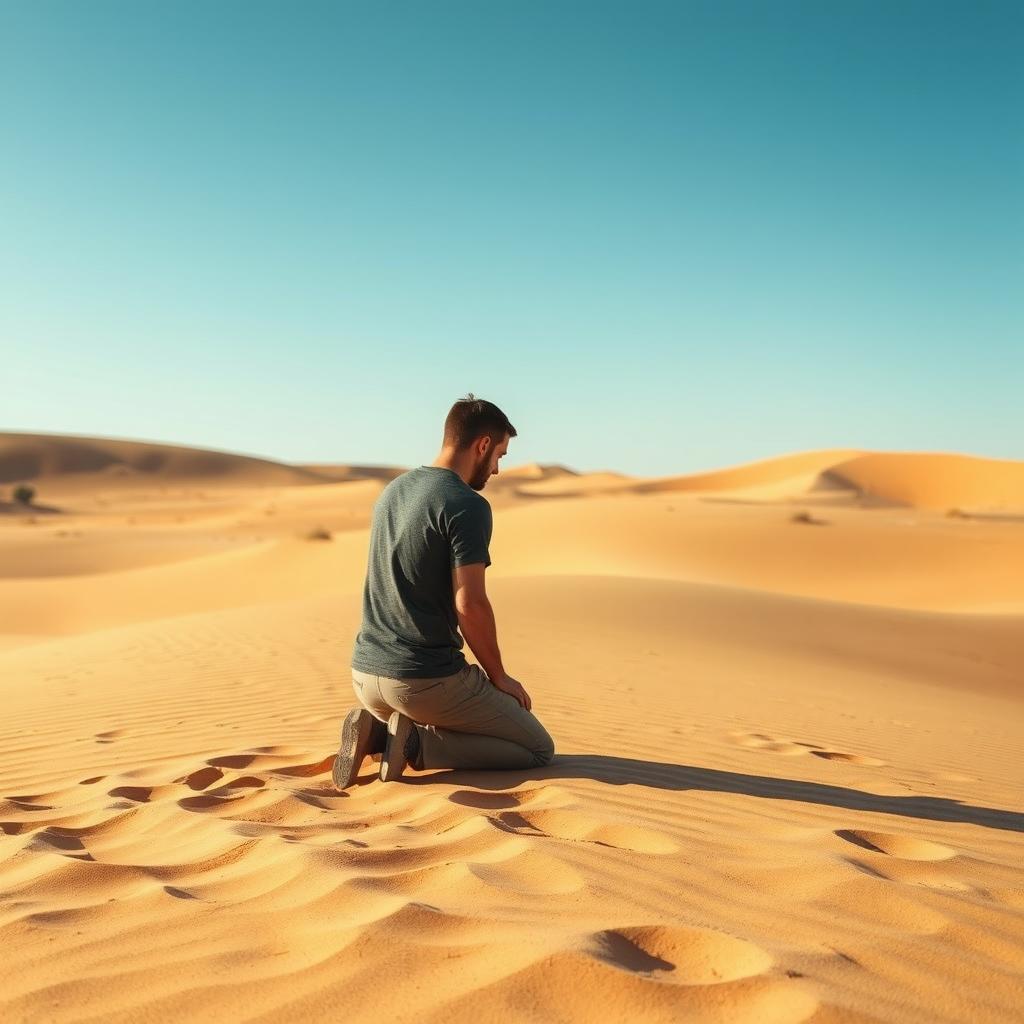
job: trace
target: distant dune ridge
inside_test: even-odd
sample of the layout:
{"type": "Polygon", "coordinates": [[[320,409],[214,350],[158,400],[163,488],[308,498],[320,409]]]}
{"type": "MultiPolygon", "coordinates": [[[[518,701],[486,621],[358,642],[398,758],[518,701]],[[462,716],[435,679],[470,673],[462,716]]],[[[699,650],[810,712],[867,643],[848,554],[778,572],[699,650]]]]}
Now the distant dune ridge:
{"type": "Polygon", "coordinates": [[[829,473],[866,493],[876,494],[911,506],[938,508],[950,506],[984,506],[1019,510],[1024,509],[1024,462],[981,458],[965,455],[924,453],[909,455],[888,455],[884,453],[867,453],[829,468],[829,473]]]}
{"type": "Polygon", "coordinates": [[[634,478],[608,473],[547,477],[537,484],[521,488],[521,493],[558,495],[628,492],[638,493],[681,492],[731,493],[756,497],[839,497],[838,492],[866,503],[893,504],[924,508],[975,506],[1024,511],[1024,462],[990,459],[958,454],[901,452],[876,453],[846,450],[830,450],[786,455],[711,472],[656,478],[634,478]]]}
{"type": "Polygon", "coordinates": [[[372,504],[403,466],[282,462],[185,446],[63,435],[0,433],[0,626],[0,1019],[19,1022],[286,1021],[350,1016],[409,1024],[479,1024],[484,1021],[752,1024],[952,1024],[1020,1020],[1024,960],[1024,463],[945,453],[807,451],[703,473],[652,478],[539,463],[504,468],[483,490],[496,512],[488,581],[505,668],[523,682],[557,746],[554,764],[532,772],[410,772],[403,783],[381,784],[368,760],[356,785],[338,794],[329,778],[341,720],[355,702],[347,665],[360,620],[372,504]],[[18,482],[37,490],[31,507],[11,501],[18,482]]]}
{"type": "Polygon", "coordinates": [[[114,480],[119,484],[141,481],[192,479],[260,484],[295,484],[323,482],[326,478],[311,469],[233,453],[183,446],[113,439],[40,434],[25,434],[0,432],[0,483],[58,481],[62,485],[114,480]]]}
{"type": "MultiPolygon", "coordinates": [[[[980,507],[1024,512],[1024,461],[999,460],[960,454],[845,450],[825,450],[784,455],[711,472],[654,478],[636,478],[610,471],[582,473],[560,465],[531,463],[505,469],[487,485],[490,493],[510,491],[532,497],[620,493],[701,492],[761,496],[811,497],[829,492],[844,492],[851,497],[921,508],[980,507]]],[[[234,486],[309,485],[369,479],[387,481],[411,467],[328,464],[318,463],[294,464],[209,449],[117,439],[32,433],[0,432],[0,483],[47,482],[62,489],[96,484],[166,481],[227,482],[234,486]]]]}

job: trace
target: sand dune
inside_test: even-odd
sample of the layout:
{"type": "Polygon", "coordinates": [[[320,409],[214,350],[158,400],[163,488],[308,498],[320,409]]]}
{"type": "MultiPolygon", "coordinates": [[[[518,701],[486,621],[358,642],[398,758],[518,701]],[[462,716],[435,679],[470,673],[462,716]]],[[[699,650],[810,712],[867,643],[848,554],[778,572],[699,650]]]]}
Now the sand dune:
{"type": "Polygon", "coordinates": [[[818,504],[842,504],[860,507],[906,506],[925,509],[1003,512],[1024,517],[1024,463],[941,453],[886,452],[878,453],[838,450],[791,454],[713,472],[657,478],[632,478],[613,473],[595,473],[549,478],[518,487],[518,493],[539,496],[584,496],[592,494],[684,492],[763,501],[803,499],[818,504]]]}
{"type": "MultiPolygon", "coordinates": [[[[561,497],[619,493],[697,492],[755,498],[836,498],[835,492],[858,499],[858,504],[892,504],[934,509],[989,509],[1024,514],[1024,463],[957,454],[828,450],[791,454],[706,473],[642,479],[611,471],[580,473],[562,465],[531,463],[507,468],[489,482],[488,497],[561,497]]],[[[85,489],[93,493],[134,490],[156,484],[164,497],[176,485],[208,485],[210,489],[279,486],[306,486],[368,481],[387,482],[409,467],[315,463],[293,464],[208,449],[127,440],[66,435],[0,432],[0,484],[30,483],[54,495],[85,489]]],[[[2,501],[4,511],[21,511],[9,501],[2,501]]]]}
{"type": "Polygon", "coordinates": [[[712,472],[665,478],[647,483],[646,490],[709,491],[732,491],[804,480],[811,484],[837,464],[862,453],[848,450],[826,450],[813,452],[803,452],[772,458],[712,472]]]}
{"type": "Polygon", "coordinates": [[[360,465],[330,464],[301,463],[296,465],[300,468],[308,470],[335,481],[344,482],[362,480],[379,480],[386,483],[404,471],[407,467],[360,465]]]}
{"type": "Polygon", "coordinates": [[[321,483],[326,479],[313,470],[249,456],[191,447],[118,439],[83,437],[68,435],[0,432],[0,484],[16,482],[46,483],[53,492],[79,487],[115,486],[120,489],[154,481],[199,480],[231,485],[253,485],[321,483]]]}
{"type": "Polygon", "coordinates": [[[834,476],[853,485],[864,493],[878,495],[913,506],[938,508],[977,507],[1024,512],[1024,463],[1005,460],[983,459],[971,456],[926,453],[906,455],[872,453],[842,462],[829,470],[834,476]]]}
{"type": "Polygon", "coordinates": [[[489,583],[505,664],[526,686],[557,744],[554,764],[531,772],[411,772],[403,784],[380,784],[369,761],[356,787],[337,794],[329,777],[341,717],[355,703],[346,667],[359,617],[370,508],[390,468],[237,462],[201,477],[187,448],[148,470],[130,447],[96,468],[64,443],[37,447],[37,485],[60,511],[48,517],[20,509],[0,522],[0,895],[0,1012],[7,1021],[292,1020],[339,1014],[432,1024],[487,1021],[944,1022],[1017,1020],[1024,972],[1024,778],[1019,753],[1024,735],[1024,523],[985,514],[1014,507],[1021,464],[902,453],[817,452],[661,482],[538,464],[502,471],[485,492],[496,510],[489,583]],[[104,467],[134,465],[123,479],[104,467]]]}

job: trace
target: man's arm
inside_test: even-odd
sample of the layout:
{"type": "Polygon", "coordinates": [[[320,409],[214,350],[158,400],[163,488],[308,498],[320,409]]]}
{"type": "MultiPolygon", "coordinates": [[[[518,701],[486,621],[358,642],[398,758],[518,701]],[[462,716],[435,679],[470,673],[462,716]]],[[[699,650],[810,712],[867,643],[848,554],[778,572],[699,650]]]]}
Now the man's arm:
{"type": "Polygon", "coordinates": [[[492,683],[498,684],[506,677],[496,636],[496,624],[493,610],[486,593],[484,577],[486,567],[484,563],[475,563],[455,567],[452,571],[454,601],[460,629],[470,648],[492,683]]]}

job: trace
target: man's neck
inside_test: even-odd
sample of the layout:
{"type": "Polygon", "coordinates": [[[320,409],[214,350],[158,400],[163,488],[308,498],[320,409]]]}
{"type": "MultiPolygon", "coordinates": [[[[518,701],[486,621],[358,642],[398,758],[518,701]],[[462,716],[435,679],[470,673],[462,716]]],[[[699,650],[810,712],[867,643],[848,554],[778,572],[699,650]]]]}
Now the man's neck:
{"type": "Polygon", "coordinates": [[[465,473],[456,465],[454,465],[443,459],[439,458],[429,465],[436,468],[444,468],[455,472],[464,482],[468,484],[468,481],[465,473]]]}

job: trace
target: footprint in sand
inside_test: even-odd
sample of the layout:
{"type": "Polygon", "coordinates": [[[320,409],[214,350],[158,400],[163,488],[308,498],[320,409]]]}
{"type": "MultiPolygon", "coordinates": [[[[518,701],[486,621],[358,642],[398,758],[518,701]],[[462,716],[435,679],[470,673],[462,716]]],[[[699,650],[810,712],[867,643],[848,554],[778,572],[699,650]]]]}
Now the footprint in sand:
{"type": "Polygon", "coordinates": [[[631,824],[599,821],[573,811],[551,808],[535,810],[505,811],[490,820],[500,828],[521,835],[537,835],[566,841],[591,843],[629,851],[656,854],[677,853],[678,845],[665,834],[631,824]]]}
{"type": "Polygon", "coordinates": [[[764,750],[784,756],[797,756],[811,754],[822,759],[845,762],[862,766],[880,767],[887,763],[883,760],[869,756],[830,750],[814,743],[777,738],[768,734],[734,731],[728,734],[729,741],[736,745],[748,748],[764,750]]]}
{"type": "Polygon", "coordinates": [[[872,852],[879,853],[901,860],[918,861],[943,861],[957,856],[957,851],[940,844],[895,833],[841,829],[833,834],[847,842],[872,852]]]}
{"type": "Polygon", "coordinates": [[[168,885],[164,885],[162,891],[175,898],[185,900],[196,900],[200,898],[184,889],[168,885]]]}
{"type": "Polygon", "coordinates": [[[66,833],[48,828],[37,833],[33,837],[30,845],[35,849],[48,852],[58,852],[73,859],[90,861],[94,859],[79,835],[66,833]]]}
{"type": "Polygon", "coordinates": [[[768,972],[773,961],[767,952],[752,944],[718,932],[682,927],[643,925],[608,930],[589,936],[583,948],[565,949],[543,957],[494,986],[512,996],[529,991],[534,1019],[567,1020],[565,994],[572,991],[572,1020],[628,1020],[639,1018],[655,1021],[755,1021],[759,1024],[797,1024],[811,1018],[821,1005],[813,993],[802,988],[796,971],[768,972]]]}
{"type": "Polygon", "coordinates": [[[14,808],[21,811],[42,811],[53,810],[54,806],[51,804],[40,802],[39,797],[29,796],[9,796],[5,798],[5,802],[9,804],[14,808]]]}
{"type": "Polygon", "coordinates": [[[815,748],[813,744],[777,738],[767,734],[733,731],[728,736],[729,740],[736,745],[748,748],[764,750],[784,756],[798,756],[807,754],[810,748],[815,748]]]}
{"type": "Polygon", "coordinates": [[[245,794],[210,793],[178,800],[178,806],[186,810],[199,812],[204,811],[214,811],[239,802],[245,800],[245,794]]]}
{"type": "Polygon", "coordinates": [[[206,764],[211,767],[233,769],[252,768],[290,777],[312,777],[330,772],[336,754],[332,753],[319,761],[294,763],[297,757],[301,757],[304,752],[290,747],[276,745],[253,748],[252,750],[239,753],[222,755],[209,759],[206,764]]]}
{"type": "Polygon", "coordinates": [[[683,985],[712,985],[751,977],[766,972],[773,964],[772,957],[757,945],[714,930],[677,926],[647,925],[611,929],[596,933],[591,938],[590,953],[595,957],[628,971],[647,974],[656,973],[659,979],[683,985]]]}
{"type": "Polygon", "coordinates": [[[483,810],[509,810],[542,803],[546,806],[563,806],[574,803],[575,799],[571,793],[557,786],[545,784],[531,788],[514,791],[498,791],[458,790],[449,794],[448,800],[453,803],[483,810]]]}
{"type": "Polygon", "coordinates": [[[575,868],[563,861],[535,850],[520,850],[511,854],[499,849],[492,855],[483,853],[476,858],[447,860],[408,869],[353,876],[348,880],[349,884],[419,899],[430,897],[449,899],[456,895],[471,900],[489,889],[520,896],[555,896],[576,892],[585,886],[584,879],[575,868]]]}
{"type": "Polygon", "coordinates": [[[112,743],[127,734],[127,730],[123,729],[115,729],[95,734],[94,738],[97,743],[106,744],[112,743]]]}
{"type": "Polygon", "coordinates": [[[198,791],[205,790],[223,777],[224,773],[219,768],[212,765],[208,765],[173,781],[177,784],[184,784],[193,790],[198,791]]]}
{"type": "MultiPolygon", "coordinates": [[[[122,798],[137,803],[149,802],[154,798],[154,793],[158,787],[136,786],[118,786],[108,791],[108,796],[122,798]]],[[[173,792],[175,787],[162,787],[173,792]]]]}
{"type": "Polygon", "coordinates": [[[222,755],[208,760],[207,765],[218,768],[227,768],[235,770],[248,767],[254,763],[257,759],[259,755],[252,753],[244,753],[240,754],[222,755]]]}
{"type": "Polygon", "coordinates": [[[821,749],[809,751],[815,756],[829,760],[846,762],[862,766],[880,767],[887,763],[883,760],[868,756],[821,749]]]}

